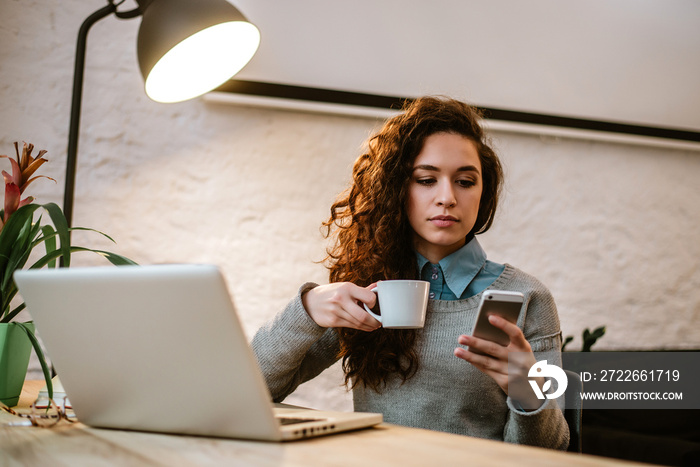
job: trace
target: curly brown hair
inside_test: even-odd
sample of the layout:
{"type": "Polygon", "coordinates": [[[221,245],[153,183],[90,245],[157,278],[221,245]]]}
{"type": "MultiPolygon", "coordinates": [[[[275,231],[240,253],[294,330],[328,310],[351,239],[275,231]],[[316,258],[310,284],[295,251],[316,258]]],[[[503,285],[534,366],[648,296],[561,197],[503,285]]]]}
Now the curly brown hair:
{"type": "MultiPolygon", "coordinates": [[[[367,151],[358,158],[353,166],[351,186],[340,195],[332,206],[330,218],[323,223],[327,237],[334,240],[326,258],[330,282],[349,282],[364,287],[380,280],[401,279],[418,279],[417,264],[413,246],[413,232],[407,217],[406,202],[414,162],[429,135],[444,132],[460,134],[473,141],[477,149],[482,167],[483,190],[476,222],[467,239],[488,230],[493,223],[503,178],[502,167],[496,154],[489,145],[479,123],[482,115],[473,107],[454,99],[429,96],[405,103],[402,113],[388,120],[377,134],[369,139],[367,151]]],[[[395,374],[404,382],[417,372],[419,363],[416,347],[417,331],[380,328],[372,333],[346,328],[337,328],[346,385],[353,386],[361,384],[378,392],[386,385],[389,377],[395,374]]]]}

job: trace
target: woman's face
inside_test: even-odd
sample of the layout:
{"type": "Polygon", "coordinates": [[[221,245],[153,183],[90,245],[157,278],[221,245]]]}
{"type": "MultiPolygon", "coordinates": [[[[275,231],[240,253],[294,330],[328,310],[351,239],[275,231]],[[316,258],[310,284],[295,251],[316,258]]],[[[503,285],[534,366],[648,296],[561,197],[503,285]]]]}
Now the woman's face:
{"type": "Polygon", "coordinates": [[[467,234],[471,231],[475,224],[483,188],[481,164],[475,144],[469,139],[459,134],[442,132],[428,136],[414,163],[412,176],[409,183],[407,206],[408,219],[414,233],[414,248],[431,262],[436,263],[465,244],[467,234]]]}

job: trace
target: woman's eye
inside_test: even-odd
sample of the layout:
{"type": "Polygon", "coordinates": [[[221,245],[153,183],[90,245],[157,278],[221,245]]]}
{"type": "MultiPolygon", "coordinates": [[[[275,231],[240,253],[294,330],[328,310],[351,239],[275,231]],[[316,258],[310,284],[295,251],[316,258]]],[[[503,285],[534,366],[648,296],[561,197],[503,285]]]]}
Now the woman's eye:
{"type": "Polygon", "coordinates": [[[462,187],[468,188],[473,186],[477,183],[473,180],[458,180],[457,183],[462,187]]]}
{"type": "Polygon", "coordinates": [[[416,182],[421,185],[427,185],[425,186],[431,185],[435,183],[435,179],[431,178],[424,178],[420,179],[416,179],[416,182]]]}

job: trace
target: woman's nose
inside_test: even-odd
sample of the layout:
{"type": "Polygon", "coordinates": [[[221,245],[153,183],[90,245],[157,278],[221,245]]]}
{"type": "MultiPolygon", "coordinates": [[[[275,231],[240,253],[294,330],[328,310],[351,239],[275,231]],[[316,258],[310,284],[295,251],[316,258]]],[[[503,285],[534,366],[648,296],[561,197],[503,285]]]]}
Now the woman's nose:
{"type": "Polygon", "coordinates": [[[450,184],[443,184],[439,189],[437,196],[437,204],[440,206],[451,207],[456,204],[456,200],[453,188],[450,184]]]}

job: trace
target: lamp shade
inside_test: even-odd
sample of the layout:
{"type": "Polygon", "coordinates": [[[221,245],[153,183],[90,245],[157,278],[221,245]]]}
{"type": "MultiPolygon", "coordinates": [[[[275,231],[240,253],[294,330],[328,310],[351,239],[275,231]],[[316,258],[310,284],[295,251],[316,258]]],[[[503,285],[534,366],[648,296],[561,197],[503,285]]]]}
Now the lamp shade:
{"type": "Polygon", "coordinates": [[[139,4],[143,14],[137,41],[137,49],[139,64],[145,83],[145,92],[154,101],[167,103],[186,100],[203,94],[217,87],[229,79],[244,67],[256,52],[260,41],[260,32],[236,8],[225,0],[140,0],[139,4]]]}

